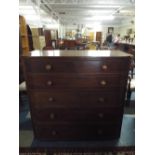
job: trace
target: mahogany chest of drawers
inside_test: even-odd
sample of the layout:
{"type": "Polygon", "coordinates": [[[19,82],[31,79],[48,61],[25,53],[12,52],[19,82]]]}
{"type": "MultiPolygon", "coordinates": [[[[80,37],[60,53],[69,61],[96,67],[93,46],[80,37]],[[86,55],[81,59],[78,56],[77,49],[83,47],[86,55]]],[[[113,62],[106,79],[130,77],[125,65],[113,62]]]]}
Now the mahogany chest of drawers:
{"type": "Polygon", "coordinates": [[[24,70],[27,86],[30,104],[30,110],[34,133],[35,137],[42,140],[102,140],[112,138],[117,138],[120,136],[125,98],[126,87],[130,60],[130,55],[119,51],[113,51],[103,50],[99,51],[85,50],[80,51],[72,50],[68,51],[62,50],[54,50],[52,51],[32,51],[31,53],[22,56],[24,66],[24,70]]]}

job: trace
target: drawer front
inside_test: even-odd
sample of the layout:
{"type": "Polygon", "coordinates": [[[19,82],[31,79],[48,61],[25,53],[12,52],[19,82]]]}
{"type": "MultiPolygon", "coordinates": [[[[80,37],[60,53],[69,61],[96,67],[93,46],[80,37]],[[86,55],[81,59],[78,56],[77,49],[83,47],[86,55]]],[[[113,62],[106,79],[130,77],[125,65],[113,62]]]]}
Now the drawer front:
{"type": "Polygon", "coordinates": [[[51,128],[47,127],[36,127],[36,131],[35,134],[36,138],[46,140],[101,140],[105,139],[118,138],[120,135],[120,124],[113,124],[99,125],[89,124],[91,125],[82,124],[80,125],[53,125],[51,128]]]}
{"type": "Polygon", "coordinates": [[[125,73],[128,69],[129,65],[128,66],[129,62],[126,58],[116,58],[118,59],[112,58],[102,58],[99,60],[90,60],[84,59],[84,61],[81,59],[77,60],[73,60],[69,59],[72,61],[68,61],[62,58],[63,59],[49,58],[30,58],[28,59],[24,59],[26,66],[26,68],[27,72],[40,73],[103,73],[125,71],[125,73]]]}
{"type": "Polygon", "coordinates": [[[88,75],[76,75],[72,76],[70,75],[62,77],[57,76],[37,74],[33,74],[28,76],[29,81],[28,84],[29,88],[34,89],[55,89],[53,90],[60,89],[64,89],[62,88],[68,89],[75,88],[79,89],[81,88],[96,89],[94,88],[102,89],[102,90],[106,89],[107,92],[108,88],[110,90],[117,87],[118,88],[125,85],[126,84],[126,80],[119,75],[115,75],[111,76],[107,75],[98,75],[94,76],[88,75]]]}
{"type": "Polygon", "coordinates": [[[109,92],[93,91],[82,92],[80,91],[61,91],[56,91],[52,90],[54,91],[30,91],[30,95],[31,103],[32,103],[34,107],[82,107],[80,106],[92,107],[96,106],[103,107],[120,106],[123,104],[121,95],[119,91],[115,92],[113,91],[109,92]]]}
{"type": "Polygon", "coordinates": [[[33,113],[33,117],[36,122],[49,123],[67,121],[71,121],[90,122],[94,121],[99,122],[117,122],[121,120],[123,111],[122,110],[121,106],[120,108],[98,108],[100,109],[92,108],[55,108],[35,109],[35,111],[33,113]]]}

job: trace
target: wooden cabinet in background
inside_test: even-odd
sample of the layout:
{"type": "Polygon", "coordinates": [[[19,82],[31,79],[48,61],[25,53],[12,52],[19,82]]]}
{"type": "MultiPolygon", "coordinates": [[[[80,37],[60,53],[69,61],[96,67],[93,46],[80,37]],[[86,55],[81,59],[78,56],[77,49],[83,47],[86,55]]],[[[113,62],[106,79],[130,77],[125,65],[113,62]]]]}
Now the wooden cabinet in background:
{"type": "Polygon", "coordinates": [[[44,30],[45,39],[46,45],[46,47],[52,47],[52,44],[51,39],[52,41],[51,35],[51,31],[49,30],[44,30]]]}
{"type": "Polygon", "coordinates": [[[31,28],[32,33],[33,43],[34,49],[37,49],[42,50],[43,48],[44,46],[45,48],[45,37],[42,31],[43,31],[42,28],[31,28]]]}
{"type": "Polygon", "coordinates": [[[23,16],[19,15],[19,30],[21,31],[19,31],[21,42],[22,53],[24,54],[28,53],[30,49],[29,48],[28,32],[25,18],[23,16]]]}
{"type": "Polygon", "coordinates": [[[101,46],[102,40],[102,32],[96,32],[96,42],[97,40],[100,44],[101,46]]]}
{"type": "Polygon", "coordinates": [[[58,31],[57,30],[49,29],[50,30],[47,29],[45,30],[44,31],[45,40],[46,44],[46,47],[52,47],[50,48],[54,49],[58,47],[57,41],[58,37],[58,31]]]}

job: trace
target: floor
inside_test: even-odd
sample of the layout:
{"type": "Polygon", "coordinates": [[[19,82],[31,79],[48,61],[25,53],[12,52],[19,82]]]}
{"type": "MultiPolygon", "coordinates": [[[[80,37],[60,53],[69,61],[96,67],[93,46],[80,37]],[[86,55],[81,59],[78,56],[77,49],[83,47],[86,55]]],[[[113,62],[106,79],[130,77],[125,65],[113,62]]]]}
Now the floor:
{"type": "Polygon", "coordinates": [[[84,146],[90,147],[94,147],[113,146],[135,146],[135,116],[134,99],[134,92],[132,95],[132,100],[130,106],[124,108],[124,115],[123,120],[121,134],[120,138],[116,140],[106,141],[88,141],[90,142],[84,141],[73,141],[69,142],[65,141],[49,142],[43,141],[39,141],[35,139],[34,140],[31,122],[31,119],[29,109],[27,96],[23,96],[24,104],[21,108],[20,106],[19,125],[19,146],[22,147],[86,147],[84,146]]]}

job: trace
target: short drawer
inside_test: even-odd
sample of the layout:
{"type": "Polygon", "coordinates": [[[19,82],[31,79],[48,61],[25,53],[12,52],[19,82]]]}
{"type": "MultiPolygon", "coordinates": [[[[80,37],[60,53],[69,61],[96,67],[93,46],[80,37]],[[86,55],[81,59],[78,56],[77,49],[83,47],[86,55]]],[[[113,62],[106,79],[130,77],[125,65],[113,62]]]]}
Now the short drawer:
{"type": "Polygon", "coordinates": [[[97,122],[117,122],[121,120],[123,114],[123,110],[122,107],[116,108],[98,108],[98,109],[94,107],[95,108],[91,108],[87,107],[89,108],[49,108],[35,109],[33,113],[33,118],[34,118],[36,122],[41,122],[45,123],[46,122],[48,123],[66,121],[90,122],[96,121],[97,122]]]}
{"type": "Polygon", "coordinates": [[[47,127],[36,127],[36,131],[35,134],[36,138],[43,140],[100,140],[118,138],[120,135],[120,128],[121,128],[120,124],[107,124],[103,125],[101,124],[97,125],[93,124],[85,125],[87,124],[73,125],[67,125],[62,124],[58,125],[53,125],[51,128],[47,127]]]}
{"type": "Polygon", "coordinates": [[[102,89],[102,90],[106,89],[106,91],[115,89],[119,87],[124,86],[126,83],[126,78],[125,78],[118,74],[110,75],[76,75],[78,74],[70,75],[65,75],[62,77],[55,75],[55,76],[50,75],[38,74],[32,74],[28,76],[29,81],[28,83],[28,87],[32,89],[49,89],[53,90],[60,89],[70,89],[74,88],[78,89],[82,88],[93,89],[102,89]]]}
{"type": "Polygon", "coordinates": [[[115,92],[113,91],[108,92],[96,91],[68,91],[62,90],[56,91],[52,90],[54,91],[30,91],[30,98],[31,102],[34,107],[38,107],[42,108],[47,107],[82,107],[80,106],[85,107],[94,107],[94,105],[100,107],[104,107],[119,106],[123,105],[123,98],[121,95],[120,91],[115,92]]]}
{"type": "Polygon", "coordinates": [[[77,59],[70,58],[70,60],[67,60],[67,58],[62,59],[64,58],[62,57],[61,59],[53,58],[49,58],[43,57],[45,58],[30,58],[24,59],[26,66],[26,68],[27,72],[40,73],[105,73],[123,71],[127,72],[129,65],[129,59],[125,57],[123,58],[98,58],[98,60],[91,58],[93,59],[83,58],[75,58],[77,59]]]}

